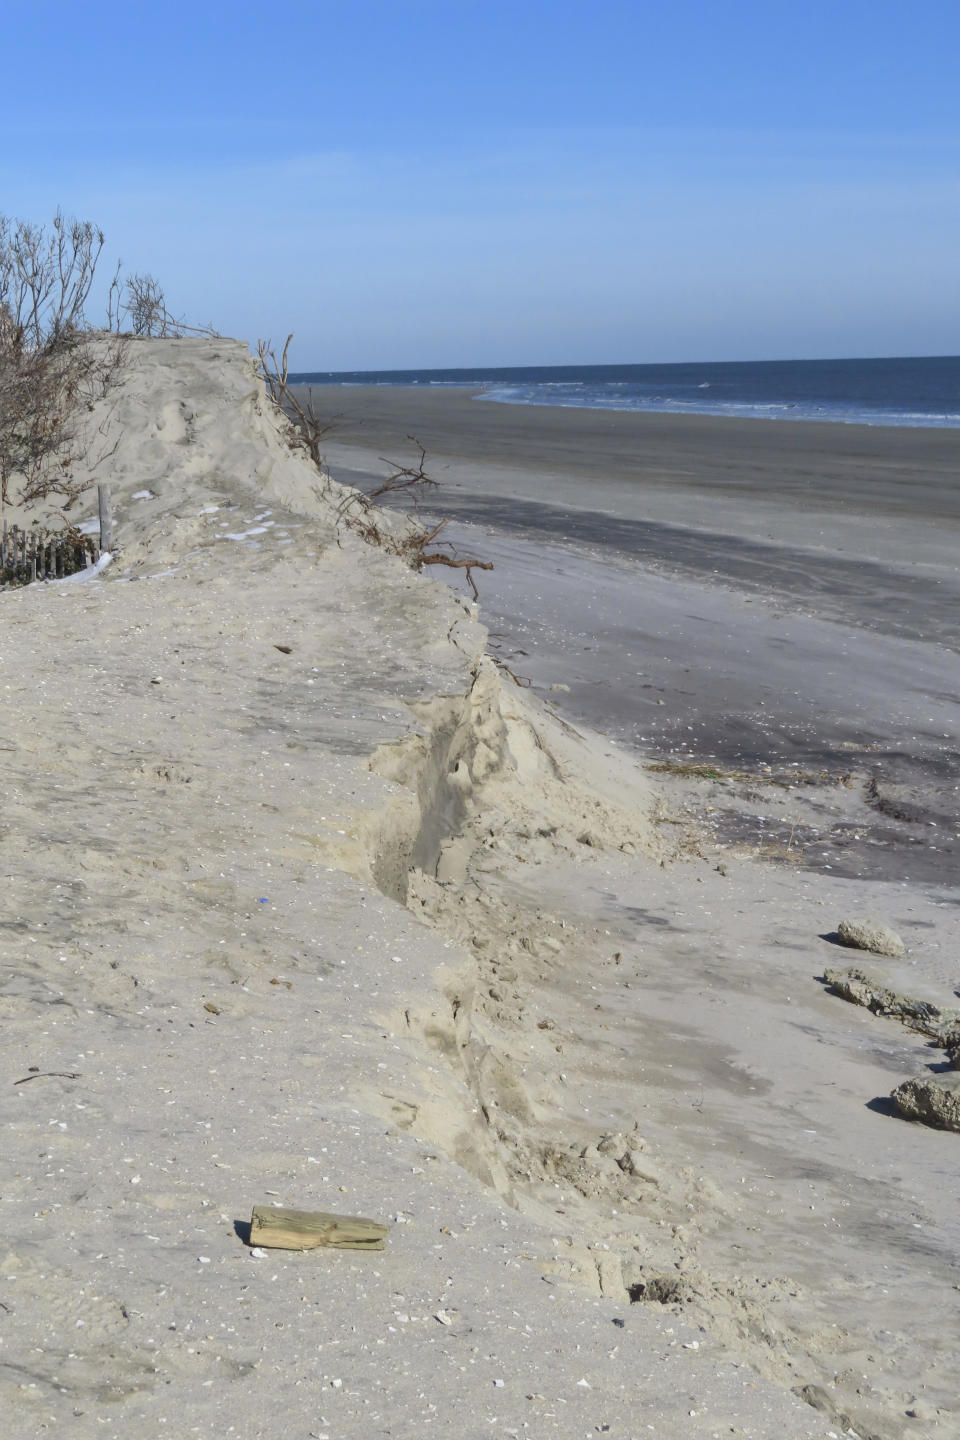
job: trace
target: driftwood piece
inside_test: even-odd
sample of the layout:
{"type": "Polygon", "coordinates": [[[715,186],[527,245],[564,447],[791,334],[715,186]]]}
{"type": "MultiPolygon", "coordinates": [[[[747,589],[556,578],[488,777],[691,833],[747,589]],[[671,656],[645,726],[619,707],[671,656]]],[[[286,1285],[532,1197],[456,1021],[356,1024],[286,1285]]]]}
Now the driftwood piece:
{"type": "Polygon", "coordinates": [[[268,1206],[258,1206],[253,1208],[250,1231],[250,1245],[271,1248],[301,1250],[325,1247],[365,1250],[383,1250],[389,1227],[371,1219],[320,1212],[307,1212],[268,1206]]]}

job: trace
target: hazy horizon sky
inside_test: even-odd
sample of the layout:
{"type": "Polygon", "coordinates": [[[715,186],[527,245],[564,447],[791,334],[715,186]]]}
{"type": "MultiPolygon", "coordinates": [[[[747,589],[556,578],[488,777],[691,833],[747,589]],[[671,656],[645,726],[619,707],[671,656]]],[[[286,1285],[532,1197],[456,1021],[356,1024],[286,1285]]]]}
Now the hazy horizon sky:
{"type": "Polygon", "coordinates": [[[957,0],[793,0],[635,0],[635,4],[552,0],[356,0],[350,5],[294,0],[270,14],[263,5],[37,1],[4,17],[0,212],[47,221],[58,206],[101,225],[107,236],[103,273],[118,259],[161,280],[173,312],[250,341],[294,333],[292,369],[315,370],[617,363],[960,353],[960,89],[956,77],[960,16],[957,0]]]}

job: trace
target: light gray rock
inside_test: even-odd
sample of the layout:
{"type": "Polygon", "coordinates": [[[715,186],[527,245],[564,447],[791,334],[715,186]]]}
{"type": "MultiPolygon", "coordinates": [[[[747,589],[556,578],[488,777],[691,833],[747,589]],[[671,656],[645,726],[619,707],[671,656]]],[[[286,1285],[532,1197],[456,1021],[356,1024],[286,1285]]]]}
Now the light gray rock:
{"type": "Polygon", "coordinates": [[[843,919],[837,927],[837,937],[842,944],[848,947],[897,958],[904,954],[905,949],[902,939],[891,929],[872,919],[843,919]]]}
{"type": "Polygon", "coordinates": [[[892,1093],[892,1099],[899,1112],[907,1118],[917,1120],[929,1126],[960,1132],[960,1075],[947,1074],[913,1079],[897,1087],[892,1093]]]}
{"type": "Polygon", "coordinates": [[[960,1013],[955,1007],[945,1008],[934,1003],[900,993],[884,985],[879,979],[856,967],[850,967],[844,970],[826,969],[823,977],[832,991],[850,1002],[867,1008],[874,1014],[896,1019],[906,1027],[928,1035],[944,1048],[960,1047],[960,1013]]]}

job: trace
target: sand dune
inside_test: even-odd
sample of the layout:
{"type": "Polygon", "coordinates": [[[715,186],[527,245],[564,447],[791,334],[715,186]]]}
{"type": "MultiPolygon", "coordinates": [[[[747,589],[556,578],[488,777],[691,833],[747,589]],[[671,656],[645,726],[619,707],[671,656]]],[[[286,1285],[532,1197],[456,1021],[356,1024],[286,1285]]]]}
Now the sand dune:
{"type": "MultiPolygon", "coordinates": [[[[667,788],[599,737],[573,728],[497,672],[473,606],[362,542],[340,523],[342,492],[292,450],[240,343],[200,340],[134,342],[128,375],[104,413],[120,554],[100,578],[3,593],[5,962],[3,982],[4,1242],[0,1249],[0,1393],[7,1434],[264,1436],[553,1435],[816,1437],[950,1434],[953,1404],[956,1227],[950,1201],[956,1139],[863,1108],[924,1062],[914,1036],[825,995],[812,978],[833,953],[821,937],[867,890],[729,853],[720,871],[682,783],[667,788]],[[382,1218],[392,1226],[384,1254],[250,1252],[242,1231],[253,1204],[269,1203],[382,1218]],[[708,1015],[724,1039],[702,1043],[708,1015]]],[[[893,884],[869,892],[909,944],[890,977],[939,994],[953,983],[941,897],[901,896],[893,884]]]]}

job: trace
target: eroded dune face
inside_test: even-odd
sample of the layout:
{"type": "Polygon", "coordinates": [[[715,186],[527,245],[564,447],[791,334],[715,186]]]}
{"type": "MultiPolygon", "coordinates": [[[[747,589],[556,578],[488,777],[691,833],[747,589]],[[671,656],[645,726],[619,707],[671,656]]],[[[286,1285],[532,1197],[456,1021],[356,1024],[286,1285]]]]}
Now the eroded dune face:
{"type": "Polygon", "coordinates": [[[598,1431],[823,1436],[843,1413],[885,1438],[902,1434],[910,1383],[945,1406],[946,1354],[930,1327],[946,1300],[947,1207],[924,1200],[922,1238],[904,1242],[910,1201],[896,1176],[946,1166],[901,1124],[887,1152],[853,1123],[902,1055],[888,1036],[861,1047],[814,983],[824,902],[850,912],[843,884],[729,854],[721,871],[680,791],[661,789],[603,738],[573,728],[492,665],[474,607],[360,539],[341,523],[349,492],[312,470],[268,407],[244,346],[225,340],[139,342],[103,417],[119,546],[111,568],[94,581],[5,594],[4,974],[5,1247],[0,1252],[0,1300],[14,1321],[0,1351],[0,1393],[10,1435],[130,1433],[134,1429],[273,1437],[281,1427],[362,1436],[427,1428],[568,1435],[598,1431]],[[391,1225],[384,1253],[250,1256],[239,1221],[269,1205],[363,1216],[391,1225]],[[912,1336],[898,1332],[909,1293],[912,1336]]]}

